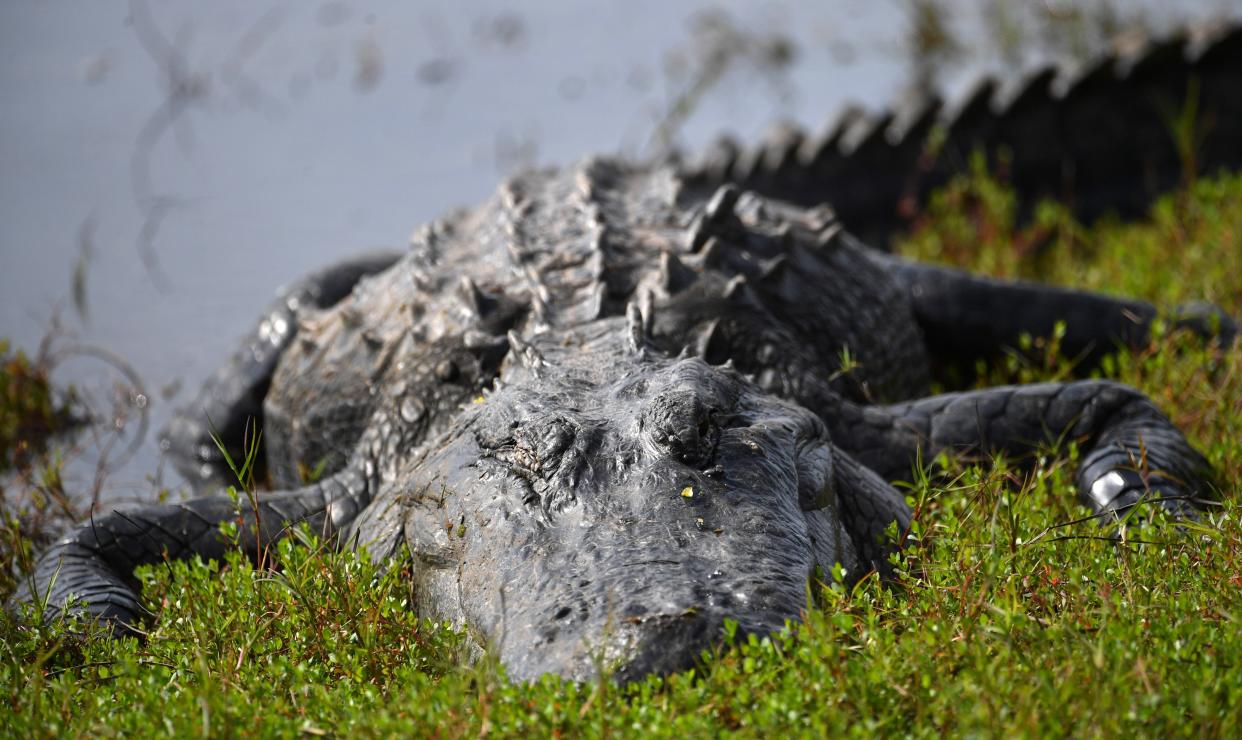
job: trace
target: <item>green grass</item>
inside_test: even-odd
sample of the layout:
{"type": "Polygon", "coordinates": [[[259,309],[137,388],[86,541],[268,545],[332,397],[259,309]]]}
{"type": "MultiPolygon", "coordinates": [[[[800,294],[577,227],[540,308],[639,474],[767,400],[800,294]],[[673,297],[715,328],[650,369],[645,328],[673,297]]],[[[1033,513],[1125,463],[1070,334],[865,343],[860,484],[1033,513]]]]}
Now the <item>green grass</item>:
{"type": "MultiPolygon", "coordinates": [[[[371,735],[590,734],[705,736],[720,733],[960,734],[1230,736],[1242,723],[1242,512],[1235,498],[1242,475],[1242,348],[1222,353],[1184,335],[1163,335],[1146,351],[1117,357],[1102,371],[1151,394],[1220,471],[1225,501],[1207,528],[1190,532],[1156,524],[1130,528],[1124,544],[1100,541],[1100,531],[1074,502],[1071,451],[1042,460],[1032,475],[953,464],[907,491],[917,511],[913,545],[899,557],[901,578],[890,587],[868,578],[852,589],[828,586],[804,622],[775,637],[723,649],[695,671],[621,688],[607,682],[578,685],[547,679],[532,685],[509,684],[496,664],[464,661],[465,647],[452,631],[411,616],[408,563],[378,567],[359,555],[283,543],[272,555],[273,569],[259,570],[235,558],[224,564],[176,563],[143,571],[144,597],[158,612],[146,643],[73,636],[63,625],[30,628],[0,617],[0,733],[16,736],[73,734],[290,735],[322,733],[371,735]]],[[[1242,177],[1230,176],[1197,182],[1189,192],[1161,201],[1149,222],[1080,227],[1053,205],[1042,209],[1031,226],[1015,226],[1006,190],[981,174],[946,189],[902,250],[914,255],[992,271],[1144,296],[1162,306],[1204,297],[1242,317],[1242,177]]],[[[1039,341],[986,372],[990,383],[1063,376],[1068,370],[1053,341],[1039,341]]]]}

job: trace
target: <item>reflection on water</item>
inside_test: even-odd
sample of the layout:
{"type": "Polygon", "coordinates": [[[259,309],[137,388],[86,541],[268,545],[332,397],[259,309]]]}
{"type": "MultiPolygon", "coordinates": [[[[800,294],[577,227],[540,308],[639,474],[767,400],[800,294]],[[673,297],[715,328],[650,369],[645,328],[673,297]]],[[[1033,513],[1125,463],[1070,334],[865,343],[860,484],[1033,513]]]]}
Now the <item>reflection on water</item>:
{"type": "MultiPolygon", "coordinates": [[[[59,378],[97,396],[145,405],[156,430],[226,354],[283,282],[357,249],[401,244],[412,228],[457,205],[485,198],[501,175],[518,167],[566,163],[598,151],[644,156],[666,146],[701,147],[722,131],[750,141],[778,118],[820,129],[849,101],[876,107],[897,100],[911,79],[937,75],[952,95],[985,69],[1029,65],[1044,49],[1073,55],[1109,22],[1120,30],[1136,16],[1155,27],[1236,12],[1230,2],[1125,3],[1127,16],[1100,15],[1113,4],[1048,2],[1020,12],[997,0],[841,0],[820,3],[655,1],[573,3],[545,0],[515,6],[497,2],[336,2],[88,3],[57,1],[0,5],[0,100],[1,335],[32,349],[59,317],[62,347],[99,347],[134,370],[143,387],[94,354],[63,366],[59,378]],[[1077,7],[1099,15],[1032,33],[1032,17],[1073,13],[1077,7]],[[934,69],[909,64],[912,43],[934,69]],[[931,5],[950,12],[926,16],[931,5]]],[[[109,479],[104,497],[131,495],[158,467],[158,449],[151,438],[109,479]]],[[[137,408],[117,449],[133,439],[137,408]]]]}

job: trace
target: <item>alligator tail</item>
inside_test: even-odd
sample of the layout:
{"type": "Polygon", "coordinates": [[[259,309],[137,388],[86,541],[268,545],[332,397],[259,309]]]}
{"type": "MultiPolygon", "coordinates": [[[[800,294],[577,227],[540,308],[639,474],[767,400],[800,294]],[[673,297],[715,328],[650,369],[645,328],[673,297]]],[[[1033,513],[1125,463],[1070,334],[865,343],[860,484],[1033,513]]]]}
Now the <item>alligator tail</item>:
{"type": "Polygon", "coordinates": [[[903,110],[889,109],[870,115],[851,108],[823,136],[812,136],[797,127],[782,125],[755,148],[742,148],[722,138],[699,159],[681,165],[688,179],[710,188],[726,182],[800,205],[831,204],[847,228],[878,246],[908,225],[932,191],[966,169],[975,152],[983,152],[992,171],[1002,170],[1018,195],[1020,212],[1027,213],[1040,198],[1055,198],[1070,205],[1079,218],[1089,221],[1109,212],[1130,218],[1143,215],[1155,197],[1193,176],[1242,167],[1242,26],[1234,25],[1197,38],[1187,33],[1149,42],[1135,54],[1109,54],[1073,71],[1046,66],[1008,86],[986,78],[962,99],[947,105],[935,94],[903,110]]]}

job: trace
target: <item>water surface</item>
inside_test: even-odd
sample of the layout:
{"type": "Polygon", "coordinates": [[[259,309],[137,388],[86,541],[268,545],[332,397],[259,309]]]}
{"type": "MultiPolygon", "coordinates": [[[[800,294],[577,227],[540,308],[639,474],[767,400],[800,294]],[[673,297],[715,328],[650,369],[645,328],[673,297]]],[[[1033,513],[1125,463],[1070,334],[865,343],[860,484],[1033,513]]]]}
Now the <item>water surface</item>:
{"type": "MultiPolygon", "coordinates": [[[[484,199],[502,175],[522,166],[567,164],[592,153],[650,154],[659,121],[702,71],[704,45],[724,29],[755,48],[735,58],[676,130],[676,143],[694,150],[724,131],[752,141],[776,119],[790,119],[818,131],[849,102],[878,108],[900,98],[912,78],[904,39],[908,2],[865,0],[808,3],[627,0],[623,2],[455,2],[259,3],[244,1],[141,3],[9,0],[0,11],[0,334],[31,350],[57,322],[58,346],[90,345],[121,357],[141,377],[141,394],[97,357],[73,357],[59,365],[56,380],[76,383],[105,409],[114,397],[142,406],[157,430],[227,353],[283,282],[364,247],[403,246],[412,229],[451,208],[484,199]],[[782,50],[794,52],[787,67],[772,63],[782,50]]],[[[945,2],[969,49],[943,83],[952,94],[1001,62],[983,52],[976,2],[945,2]]],[[[108,477],[104,496],[117,498],[148,490],[161,458],[150,433],[136,455],[108,477]]],[[[1180,4],[1142,3],[1150,23],[1167,28],[1183,17],[1238,16],[1234,3],[1198,0],[1180,4]]],[[[132,409],[124,434],[133,437],[138,409],[132,409]]]]}

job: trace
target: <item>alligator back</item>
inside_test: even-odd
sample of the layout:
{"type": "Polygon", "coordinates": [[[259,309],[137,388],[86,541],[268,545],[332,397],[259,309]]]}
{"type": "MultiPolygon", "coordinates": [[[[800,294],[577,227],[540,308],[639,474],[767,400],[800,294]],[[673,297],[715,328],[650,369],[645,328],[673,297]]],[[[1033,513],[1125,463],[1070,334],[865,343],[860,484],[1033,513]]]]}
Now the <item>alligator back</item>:
{"type": "Polygon", "coordinates": [[[834,388],[845,397],[899,400],[926,393],[929,373],[923,342],[903,292],[838,225],[828,209],[798,209],[728,185],[713,190],[686,185],[671,167],[647,167],[597,158],[563,171],[530,171],[511,178],[481,207],[457,212],[415,233],[410,252],[384,271],[360,279],[350,295],[326,309],[301,308],[296,336],[277,364],[264,406],[268,461],[276,485],[294,487],[309,469],[338,470],[375,414],[396,411],[411,434],[405,443],[415,445],[446,430],[458,411],[490,387],[514,341],[553,329],[569,329],[624,314],[631,303],[642,306],[652,343],[671,355],[693,350],[715,364],[731,358],[768,392],[802,400],[806,378],[833,373],[846,349],[859,366],[834,388]]]}

